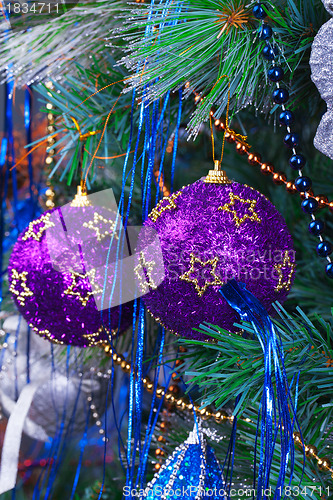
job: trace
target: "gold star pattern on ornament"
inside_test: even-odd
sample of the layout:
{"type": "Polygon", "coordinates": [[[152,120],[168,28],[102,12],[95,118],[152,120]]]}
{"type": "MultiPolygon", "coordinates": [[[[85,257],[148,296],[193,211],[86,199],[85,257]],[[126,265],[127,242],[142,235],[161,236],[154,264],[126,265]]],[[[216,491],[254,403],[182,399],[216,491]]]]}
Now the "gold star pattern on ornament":
{"type": "Polygon", "coordinates": [[[29,223],[28,229],[26,231],[22,239],[24,241],[29,240],[27,239],[32,238],[36,240],[36,241],[40,241],[41,238],[43,234],[46,230],[47,229],[55,226],[55,224],[49,220],[51,215],[52,214],[48,213],[43,215],[39,218],[29,223]],[[44,224],[35,230],[35,226],[43,222],[44,224]]]}
{"type": "Polygon", "coordinates": [[[217,37],[218,40],[222,35],[225,31],[227,35],[232,27],[237,29],[241,28],[242,29],[246,29],[246,25],[249,21],[249,14],[245,10],[243,4],[237,8],[231,7],[226,7],[221,11],[219,11],[218,18],[214,23],[222,24],[222,26],[217,37]]]}
{"type": "Polygon", "coordinates": [[[275,264],[274,267],[278,274],[278,283],[276,287],[275,286],[275,291],[278,292],[284,289],[288,291],[290,290],[292,277],[296,266],[290,259],[289,252],[285,251],[283,262],[278,264],[275,264]],[[283,271],[288,271],[287,277],[285,280],[283,271]]]}
{"type": "Polygon", "coordinates": [[[26,297],[33,296],[33,292],[29,289],[26,283],[27,279],[28,272],[24,271],[19,274],[16,269],[12,269],[11,274],[11,284],[9,289],[11,293],[15,295],[20,305],[24,307],[25,303],[26,297]],[[17,290],[19,286],[22,290],[17,290]]]}
{"type": "Polygon", "coordinates": [[[244,199],[237,195],[231,192],[229,195],[230,199],[230,203],[228,203],[222,206],[218,207],[218,210],[222,210],[233,214],[233,219],[237,227],[240,227],[242,223],[246,220],[252,220],[261,223],[261,219],[255,210],[257,202],[256,200],[244,199]],[[243,204],[247,204],[249,205],[248,209],[251,214],[252,215],[246,214],[239,218],[237,211],[233,208],[236,200],[243,204]]]}
{"type": "Polygon", "coordinates": [[[139,286],[142,293],[147,293],[151,289],[156,289],[157,286],[151,276],[153,269],[155,265],[155,261],[146,261],[144,253],[141,250],[140,255],[140,261],[138,265],[134,269],[135,274],[138,278],[139,282],[139,286]]]}
{"type": "Polygon", "coordinates": [[[179,275],[179,279],[186,281],[190,283],[193,283],[197,292],[199,297],[201,297],[209,286],[223,285],[225,283],[216,275],[216,267],[219,260],[217,256],[215,258],[208,260],[204,262],[198,258],[192,253],[190,255],[191,258],[190,263],[190,269],[180,276],[179,275]],[[191,278],[190,276],[195,270],[195,265],[196,263],[200,264],[202,268],[203,268],[209,265],[211,266],[210,274],[214,279],[210,281],[206,279],[204,286],[200,286],[198,282],[198,278],[191,278]]]}
{"type": "Polygon", "coordinates": [[[98,241],[102,241],[103,238],[114,233],[116,239],[120,239],[118,235],[115,231],[116,226],[116,222],[111,219],[107,219],[101,215],[96,212],[95,212],[92,220],[84,223],[83,226],[84,227],[91,229],[96,231],[95,235],[98,241]],[[98,225],[101,221],[104,224],[108,224],[108,228],[103,232],[98,225]]]}
{"type": "Polygon", "coordinates": [[[84,308],[86,306],[91,296],[103,292],[103,289],[98,286],[96,286],[95,281],[96,270],[93,269],[84,274],[82,274],[75,272],[71,272],[71,278],[72,282],[69,286],[64,292],[67,295],[78,297],[84,308]],[[76,291],[73,289],[80,284],[80,280],[88,279],[86,278],[91,278],[89,280],[92,290],[85,290],[87,296],[82,296],[81,291],[76,291]]]}
{"type": "Polygon", "coordinates": [[[177,207],[176,202],[175,204],[175,199],[181,195],[181,191],[180,191],[176,193],[174,193],[168,197],[164,197],[151,212],[148,216],[155,222],[161,216],[163,212],[167,210],[176,209],[177,207]],[[164,204],[167,199],[168,203],[164,204]]]}

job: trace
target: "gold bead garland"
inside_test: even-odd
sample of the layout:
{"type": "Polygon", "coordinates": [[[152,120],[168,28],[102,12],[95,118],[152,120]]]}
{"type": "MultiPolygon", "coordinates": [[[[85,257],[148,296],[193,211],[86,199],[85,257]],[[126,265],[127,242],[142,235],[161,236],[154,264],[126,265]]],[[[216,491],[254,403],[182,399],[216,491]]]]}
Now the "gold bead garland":
{"type": "MultiPolygon", "coordinates": [[[[48,146],[46,152],[46,157],[45,161],[46,167],[47,179],[46,181],[47,189],[45,193],[46,197],[45,205],[47,209],[52,209],[55,205],[54,200],[55,194],[49,177],[54,161],[55,149],[51,147],[54,145],[55,141],[54,137],[48,137],[47,142],[48,146]]],[[[48,111],[47,116],[47,133],[51,134],[55,132],[53,106],[49,101],[46,105],[48,111]]],[[[51,81],[46,82],[46,86],[49,90],[53,90],[53,85],[51,81]]],[[[48,96],[52,96],[52,92],[47,92],[48,96]]]]}
{"type": "MultiPolygon", "coordinates": [[[[170,405],[174,406],[180,410],[192,412],[194,410],[204,420],[214,419],[216,423],[228,422],[232,423],[234,419],[233,415],[228,415],[223,409],[215,412],[208,408],[200,408],[200,405],[192,404],[186,396],[176,397],[170,389],[157,384],[156,393],[156,397],[160,399],[165,396],[165,402],[170,405]]],[[[294,442],[302,448],[303,446],[307,458],[316,460],[318,468],[323,471],[330,473],[333,480],[333,469],[330,460],[326,457],[318,457],[316,446],[304,444],[302,447],[302,439],[300,433],[294,432],[293,434],[294,442]]],[[[121,367],[125,372],[129,373],[131,370],[131,366],[122,355],[118,354],[110,344],[103,344],[104,351],[109,356],[113,358],[113,362],[121,367]]],[[[142,381],[144,386],[149,393],[153,391],[154,384],[148,376],[145,376],[142,381]]],[[[175,363],[176,367],[178,367],[184,362],[180,359],[177,359],[175,363]]],[[[242,419],[246,422],[253,422],[248,418],[242,419]]]]}
{"type": "MultiPolygon", "coordinates": [[[[263,162],[261,160],[261,154],[254,152],[250,152],[251,146],[246,142],[245,137],[238,134],[232,130],[227,130],[225,134],[225,140],[230,143],[235,143],[236,151],[241,155],[247,155],[250,165],[259,166],[262,174],[267,175],[271,174],[273,178],[273,182],[278,185],[284,185],[288,193],[293,194],[298,192],[293,181],[288,181],[284,172],[275,172],[274,167],[271,163],[263,162]]],[[[308,194],[315,198],[319,204],[319,208],[328,207],[330,211],[333,211],[333,200],[329,201],[326,195],[315,195],[311,189],[308,194]]],[[[214,120],[214,124],[217,130],[226,130],[226,124],[220,119],[215,118],[213,109],[210,112],[210,117],[214,120]]],[[[192,90],[195,104],[200,104],[205,99],[193,89],[192,90]]],[[[191,85],[189,81],[184,84],[186,89],[190,88],[191,85]]],[[[303,199],[306,193],[299,193],[301,198],[303,199]]]]}

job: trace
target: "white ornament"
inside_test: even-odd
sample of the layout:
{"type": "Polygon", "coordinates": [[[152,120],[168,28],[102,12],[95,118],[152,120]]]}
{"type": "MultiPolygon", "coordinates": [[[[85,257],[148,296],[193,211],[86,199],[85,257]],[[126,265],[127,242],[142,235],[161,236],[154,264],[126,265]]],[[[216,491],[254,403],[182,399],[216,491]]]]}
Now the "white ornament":
{"type": "MultiPolygon", "coordinates": [[[[0,381],[0,404],[5,415],[10,416],[22,391],[27,385],[27,376],[29,372],[30,384],[37,386],[32,401],[30,408],[24,423],[23,431],[32,438],[45,441],[54,436],[62,422],[64,426],[64,433],[70,424],[72,433],[77,434],[82,433],[86,425],[89,406],[87,398],[91,398],[97,413],[101,416],[105,410],[108,378],[97,377],[93,367],[100,364],[102,354],[94,349],[96,355],[83,363],[83,357],[86,353],[79,349],[71,348],[69,359],[67,361],[67,349],[62,346],[52,346],[48,341],[32,333],[28,335],[28,325],[21,316],[12,316],[5,320],[3,327],[4,331],[9,334],[7,341],[8,347],[4,354],[3,365],[4,369],[0,381]],[[53,358],[50,351],[53,350],[53,358]]],[[[96,420],[92,419],[91,424],[96,420]]]]}
{"type": "MultiPolygon", "coordinates": [[[[321,27],[313,42],[311,51],[310,64],[312,73],[311,78],[318,89],[321,96],[327,105],[327,111],[322,118],[317,130],[314,140],[314,144],[316,148],[327,156],[333,159],[333,18],[321,27]]],[[[333,16],[333,0],[322,0],[325,7],[328,12],[333,16]]]]}

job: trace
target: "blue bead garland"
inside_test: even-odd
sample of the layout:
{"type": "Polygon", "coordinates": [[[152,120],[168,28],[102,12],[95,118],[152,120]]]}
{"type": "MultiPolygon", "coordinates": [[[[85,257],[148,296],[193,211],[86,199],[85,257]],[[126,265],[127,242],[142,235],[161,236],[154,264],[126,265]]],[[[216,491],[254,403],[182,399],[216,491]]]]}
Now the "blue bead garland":
{"type": "Polygon", "coordinates": [[[253,8],[253,16],[263,22],[258,31],[260,39],[265,40],[266,43],[262,51],[262,56],[267,60],[272,62],[272,67],[267,71],[268,79],[276,84],[276,88],[272,94],[272,99],[274,103],[280,105],[282,109],[279,116],[279,122],[286,127],[287,133],[284,138],[284,144],[292,150],[292,155],[289,160],[289,164],[292,169],[298,171],[299,176],[295,181],[296,189],[300,192],[304,193],[305,198],[302,202],[301,206],[304,212],[310,215],[312,219],[309,225],[309,232],[313,235],[318,237],[320,241],[316,248],[318,256],[327,259],[326,274],[329,278],[333,278],[333,264],[329,255],[332,253],[332,245],[321,236],[324,229],[324,223],[316,219],[314,214],[318,208],[319,205],[316,199],[310,196],[309,191],[313,182],[309,177],[303,176],[302,171],[306,163],[306,158],[302,155],[297,153],[295,148],[299,145],[299,138],[298,134],[291,132],[290,126],[294,121],[294,115],[292,111],[286,109],[285,105],[289,98],[289,93],[287,89],[280,86],[280,81],[283,80],[284,74],[283,69],[275,64],[275,58],[279,52],[277,47],[272,45],[269,41],[273,35],[273,31],[270,25],[263,21],[267,16],[268,10],[266,4],[258,2],[253,8]]]}

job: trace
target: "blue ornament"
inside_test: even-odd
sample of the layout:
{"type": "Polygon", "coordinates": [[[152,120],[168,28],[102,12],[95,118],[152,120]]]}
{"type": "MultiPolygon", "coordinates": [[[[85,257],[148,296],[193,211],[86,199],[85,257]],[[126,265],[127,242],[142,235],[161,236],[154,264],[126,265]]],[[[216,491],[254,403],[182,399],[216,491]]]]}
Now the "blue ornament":
{"type": "Polygon", "coordinates": [[[298,134],[294,133],[289,133],[285,135],[284,139],[284,143],[287,147],[291,148],[295,148],[299,143],[299,138],[298,134]]]}
{"type": "Polygon", "coordinates": [[[179,500],[179,498],[188,498],[194,500],[208,497],[213,500],[226,500],[226,486],[224,481],[219,463],[211,446],[207,443],[202,431],[195,426],[193,430],[186,441],[176,449],[152,480],[147,486],[145,490],[145,499],[150,500],[162,499],[169,500],[179,500]]]}
{"type": "Polygon", "coordinates": [[[312,182],[310,178],[305,176],[298,176],[295,181],[295,185],[296,189],[300,192],[304,192],[308,191],[311,187],[312,186],[312,182]]]}
{"type": "Polygon", "coordinates": [[[266,5],[263,3],[257,3],[253,8],[253,15],[258,19],[264,19],[267,15],[265,8],[267,9],[266,5]]]}
{"type": "Polygon", "coordinates": [[[289,163],[290,167],[295,170],[300,170],[305,166],[306,162],[306,160],[304,156],[299,154],[295,154],[297,155],[294,155],[290,158],[289,163]]]}
{"type": "Polygon", "coordinates": [[[281,125],[290,126],[294,121],[294,115],[292,111],[288,110],[285,110],[281,112],[279,116],[279,121],[281,125]]]}
{"type": "Polygon", "coordinates": [[[318,208],[318,203],[316,199],[314,198],[309,197],[304,200],[301,205],[303,211],[309,214],[313,214],[318,208]]]}
{"type": "Polygon", "coordinates": [[[259,28],[259,34],[260,38],[264,40],[268,40],[272,36],[273,32],[271,26],[265,23],[259,28]]]}
{"type": "Polygon", "coordinates": [[[262,51],[262,54],[265,59],[271,61],[273,61],[276,56],[277,56],[278,52],[278,50],[274,47],[273,49],[270,45],[266,44],[262,51]]]}
{"type": "Polygon", "coordinates": [[[282,68],[278,66],[274,66],[268,70],[268,78],[273,82],[277,82],[283,79],[284,75],[284,72],[282,68]]]}
{"type": "Polygon", "coordinates": [[[323,221],[316,219],[318,220],[312,220],[309,225],[309,229],[310,233],[316,236],[319,236],[324,231],[325,227],[325,225],[323,221]]]}
{"type": "Polygon", "coordinates": [[[273,91],[272,97],[274,102],[277,104],[282,104],[286,103],[289,98],[289,93],[287,89],[283,88],[277,88],[277,89],[273,91]]]}
{"type": "Polygon", "coordinates": [[[333,278],[333,262],[332,264],[331,262],[326,265],[326,273],[329,278],[333,278]]]}
{"type": "Polygon", "coordinates": [[[331,254],[332,252],[332,248],[331,244],[327,241],[323,240],[316,246],[317,253],[320,257],[324,258],[331,254]]]}

